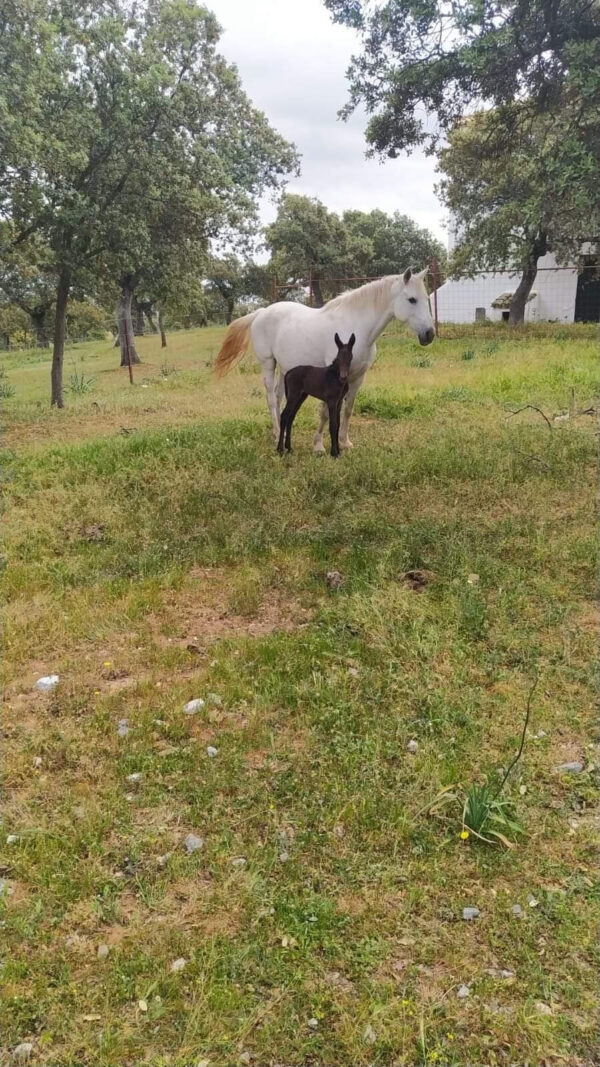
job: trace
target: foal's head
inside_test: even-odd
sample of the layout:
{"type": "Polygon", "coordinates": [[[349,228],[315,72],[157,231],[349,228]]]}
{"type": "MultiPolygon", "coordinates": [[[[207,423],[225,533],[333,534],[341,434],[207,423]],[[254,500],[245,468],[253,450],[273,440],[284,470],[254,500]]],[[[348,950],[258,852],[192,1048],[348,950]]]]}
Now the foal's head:
{"type": "Polygon", "coordinates": [[[352,333],[347,343],[343,344],[337,332],[334,339],[338,349],[336,360],[335,360],[340,380],[344,381],[348,379],[350,365],[352,360],[352,351],[355,341],[355,334],[352,333]]]}

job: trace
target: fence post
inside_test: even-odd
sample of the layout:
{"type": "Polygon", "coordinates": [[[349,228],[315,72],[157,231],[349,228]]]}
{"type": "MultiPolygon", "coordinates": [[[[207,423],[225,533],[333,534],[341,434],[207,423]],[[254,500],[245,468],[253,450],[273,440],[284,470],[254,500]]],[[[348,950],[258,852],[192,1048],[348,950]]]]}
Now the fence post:
{"type": "Polygon", "coordinates": [[[439,265],[436,257],[432,262],[432,268],[434,292],[434,323],[436,336],[439,336],[438,305],[437,296],[437,291],[439,283],[439,265]]]}
{"type": "Polygon", "coordinates": [[[278,287],[277,278],[278,277],[274,276],[272,282],[272,302],[277,302],[278,294],[278,287]]]}
{"type": "Polygon", "coordinates": [[[311,266],[309,274],[309,307],[313,308],[313,270],[311,266]]]}

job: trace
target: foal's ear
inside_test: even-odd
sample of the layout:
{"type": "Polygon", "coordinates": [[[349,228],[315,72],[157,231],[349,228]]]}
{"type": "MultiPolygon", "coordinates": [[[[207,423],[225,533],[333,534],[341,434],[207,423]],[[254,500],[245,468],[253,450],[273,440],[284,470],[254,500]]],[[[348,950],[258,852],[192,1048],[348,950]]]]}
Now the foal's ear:
{"type": "Polygon", "coordinates": [[[336,331],[334,338],[336,344],[338,348],[344,347],[343,346],[343,345],[337,332],[336,331]]]}
{"type": "Polygon", "coordinates": [[[412,272],[411,267],[407,268],[403,276],[403,278],[404,284],[408,284],[412,276],[412,272]]]}
{"type": "Polygon", "coordinates": [[[353,346],[355,342],[356,338],[354,333],[352,333],[349,339],[347,347],[351,349],[353,346]]]}

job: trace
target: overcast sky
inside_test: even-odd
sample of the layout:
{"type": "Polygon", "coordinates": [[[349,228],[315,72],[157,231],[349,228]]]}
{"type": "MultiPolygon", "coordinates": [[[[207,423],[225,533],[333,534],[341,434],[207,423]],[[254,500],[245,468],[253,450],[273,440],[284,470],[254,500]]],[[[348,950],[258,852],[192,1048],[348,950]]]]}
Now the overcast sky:
{"type": "MultiPolygon", "coordinates": [[[[383,163],[365,159],[365,114],[355,114],[347,124],[337,118],[337,112],[347,99],[348,87],[345,72],[358,39],[352,30],[333,24],[321,0],[207,0],[207,6],[215,13],[224,31],[219,50],[238,66],[245,91],[281,134],[295,143],[301,155],[301,178],[292,180],[288,190],[320,198],[330,210],[379,208],[389,213],[398,210],[411,216],[419,225],[427,227],[445,243],[444,211],[434,195],[434,160],[420,153],[383,163]]],[[[262,210],[265,223],[274,217],[275,210],[270,203],[262,210]]]]}

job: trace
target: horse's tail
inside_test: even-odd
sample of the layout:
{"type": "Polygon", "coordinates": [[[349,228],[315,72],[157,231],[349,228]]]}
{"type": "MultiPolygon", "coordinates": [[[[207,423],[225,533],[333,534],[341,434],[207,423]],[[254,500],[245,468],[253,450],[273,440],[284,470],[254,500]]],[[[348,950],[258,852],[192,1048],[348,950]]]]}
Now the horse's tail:
{"type": "Polygon", "coordinates": [[[233,365],[245,352],[248,344],[250,327],[252,322],[259,312],[255,311],[233,321],[228,328],[223,342],[214,364],[213,369],[217,376],[221,377],[227,373],[233,365]]]}

